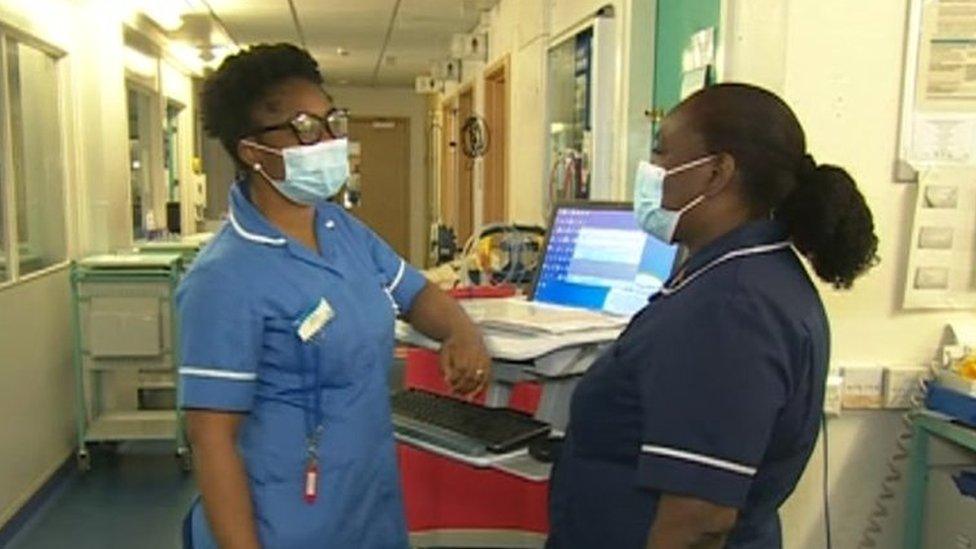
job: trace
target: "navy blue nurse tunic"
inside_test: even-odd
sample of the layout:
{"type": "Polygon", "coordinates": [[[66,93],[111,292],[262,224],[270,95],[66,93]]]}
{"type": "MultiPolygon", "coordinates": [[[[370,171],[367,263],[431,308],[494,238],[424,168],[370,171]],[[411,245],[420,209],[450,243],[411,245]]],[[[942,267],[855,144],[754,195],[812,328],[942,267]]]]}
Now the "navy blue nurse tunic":
{"type": "Polygon", "coordinates": [[[739,509],[739,518],[726,546],[734,549],[781,547],[781,535],[777,509],[793,490],[814,448],[821,419],[829,352],[829,327],[819,295],[789,242],[785,229],[774,220],[748,224],[717,240],[693,256],[634,319],[618,340],[587,372],[573,395],[566,441],[554,470],[550,494],[551,528],[548,548],[645,548],[661,493],[687,496],[739,509]]]}

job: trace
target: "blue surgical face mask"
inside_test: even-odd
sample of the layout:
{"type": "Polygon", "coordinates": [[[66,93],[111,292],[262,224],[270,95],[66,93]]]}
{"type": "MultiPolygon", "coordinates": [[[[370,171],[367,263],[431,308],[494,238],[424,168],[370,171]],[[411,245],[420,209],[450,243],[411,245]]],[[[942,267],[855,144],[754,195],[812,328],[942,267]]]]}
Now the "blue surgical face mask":
{"type": "Polygon", "coordinates": [[[283,180],[277,181],[268,175],[260,164],[256,164],[252,167],[274,186],[285,197],[296,204],[309,205],[334,197],[349,178],[350,171],[348,157],[348,140],[344,138],[307,145],[288,147],[280,151],[251,141],[244,141],[246,145],[281,156],[284,163],[285,175],[283,180]]]}
{"type": "Polygon", "coordinates": [[[706,199],[706,195],[702,194],[677,211],[667,209],[663,205],[664,183],[666,177],[701,165],[713,159],[713,156],[707,156],[684,164],[669,170],[657,165],[642,161],[638,167],[635,182],[633,207],[639,226],[646,232],[664,242],[669,244],[673,243],[676,230],[681,217],[706,199]]]}

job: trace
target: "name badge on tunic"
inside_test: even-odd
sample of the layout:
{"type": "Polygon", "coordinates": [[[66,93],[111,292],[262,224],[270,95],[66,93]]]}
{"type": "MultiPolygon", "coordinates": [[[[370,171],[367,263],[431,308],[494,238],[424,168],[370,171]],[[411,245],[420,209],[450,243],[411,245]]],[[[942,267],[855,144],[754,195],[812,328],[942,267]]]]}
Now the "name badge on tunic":
{"type": "Polygon", "coordinates": [[[317,305],[300,323],[297,330],[297,335],[302,342],[306,343],[316,336],[335,316],[335,312],[326,299],[322,298],[317,305]]]}

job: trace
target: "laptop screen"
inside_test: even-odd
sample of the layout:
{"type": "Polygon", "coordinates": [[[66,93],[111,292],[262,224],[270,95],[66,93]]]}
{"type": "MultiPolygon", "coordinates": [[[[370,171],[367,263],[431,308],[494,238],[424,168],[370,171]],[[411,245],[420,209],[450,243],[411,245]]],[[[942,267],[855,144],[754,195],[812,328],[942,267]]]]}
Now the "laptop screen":
{"type": "Polygon", "coordinates": [[[552,221],[547,245],[533,295],[535,301],[601,311],[613,314],[631,316],[645,306],[649,297],[660,289],[671,274],[677,254],[677,247],[664,244],[639,228],[630,204],[622,204],[617,208],[609,209],[604,205],[575,205],[558,207],[552,221]]]}

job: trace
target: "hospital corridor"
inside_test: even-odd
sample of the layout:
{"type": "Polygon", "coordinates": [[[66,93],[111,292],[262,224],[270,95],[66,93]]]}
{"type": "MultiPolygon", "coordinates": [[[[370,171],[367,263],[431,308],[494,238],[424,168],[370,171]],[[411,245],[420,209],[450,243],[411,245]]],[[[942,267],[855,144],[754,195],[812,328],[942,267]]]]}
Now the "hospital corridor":
{"type": "Polygon", "coordinates": [[[963,549],[976,547],[976,0],[0,0],[0,549],[963,549]]]}

